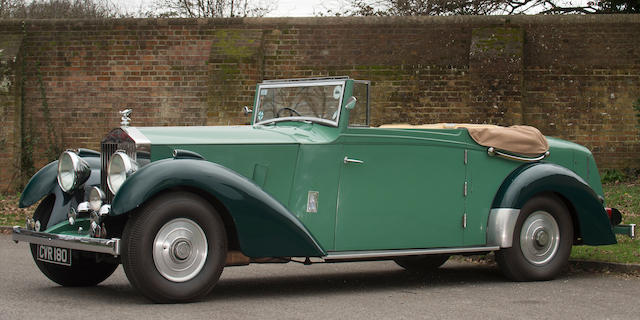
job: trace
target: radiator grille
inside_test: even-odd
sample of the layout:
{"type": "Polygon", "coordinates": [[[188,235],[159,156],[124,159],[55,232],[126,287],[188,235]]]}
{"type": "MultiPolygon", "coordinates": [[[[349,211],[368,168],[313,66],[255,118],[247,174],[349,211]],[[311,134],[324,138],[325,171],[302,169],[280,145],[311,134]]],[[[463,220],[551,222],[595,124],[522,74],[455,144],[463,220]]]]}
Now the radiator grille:
{"type": "Polygon", "coordinates": [[[112,131],[103,141],[101,145],[101,189],[106,193],[106,203],[111,203],[114,196],[110,191],[107,184],[107,170],[109,162],[112,156],[116,151],[121,150],[125,152],[131,159],[136,160],[136,147],[135,143],[127,134],[122,131],[116,132],[112,131]]]}

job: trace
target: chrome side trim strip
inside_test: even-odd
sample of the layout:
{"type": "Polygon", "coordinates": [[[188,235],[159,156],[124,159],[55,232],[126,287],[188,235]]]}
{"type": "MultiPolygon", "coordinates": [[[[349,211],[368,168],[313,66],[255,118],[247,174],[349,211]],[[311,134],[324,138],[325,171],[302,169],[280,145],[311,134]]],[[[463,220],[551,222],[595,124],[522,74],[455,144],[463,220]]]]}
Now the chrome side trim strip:
{"type": "Polygon", "coordinates": [[[476,252],[491,251],[501,249],[496,246],[486,246],[484,247],[468,247],[446,248],[422,249],[394,250],[364,251],[328,252],[327,256],[323,257],[323,260],[327,262],[331,261],[357,259],[379,258],[418,255],[437,254],[452,254],[476,252]]]}
{"type": "Polygon", "coordinates": [[[501,248],[508,248],[512,246],[513,234],[520,210],[519,209],[505,208],[496,208],[490,210],[487,229],[487,246],[497,246],[501,248]]]}
{"type": "Polygon", "coordinates": [[[12,240],[16,242],[22,241],[25,242],[63,248],[67,248],[75,250],[109,254],[116,256],[120,255],[120,239],[116,238],[108,239],[92,238],[66,235],[62,235],[32,231],[16,226],[13,229],[12,240]]]}
{"type": "Polygon", "coordinates": [[[537,157],[530,158],[514,155],[496,150],[494,147],[491,147],[487,149],[487,152],[489,156],[498,156],[511,160],[525,162],[534,162],[539,161],[549,156],[551,152],[547,151],[543,154],[537,157]]]}

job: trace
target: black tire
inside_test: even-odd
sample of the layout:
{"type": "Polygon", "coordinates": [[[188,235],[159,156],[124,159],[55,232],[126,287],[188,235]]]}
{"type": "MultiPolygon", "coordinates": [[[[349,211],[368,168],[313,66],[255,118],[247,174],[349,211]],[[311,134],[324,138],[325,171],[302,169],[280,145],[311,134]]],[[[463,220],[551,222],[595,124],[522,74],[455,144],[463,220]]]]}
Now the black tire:
{"type": "Polygon", "coordinates": [[[534,197],[525,203],[521,210],[514,230],[512,247],[503,249],[496,252],[496,260],[501,270],[506,277],[515,281],[541,281],[555,279],[567,265],[573,241],[573,224],[569,211],[563,202],[554,195],[547,194],[534,197]]]}
{"type": "MultiPolygon", "coordinates": [[[[71,266],[67,266],[49,263],[37,259],[37,245],[30,243],[30,250],[35,263],[42,273],[48,278],[59,285],[72,287],[87,286],[94,286],[100,283],[109,277],[115,270],[119,264],[102,261],[98,262],[95,254],[89,253],[85,253],[75,250],[72,251],[71,266]]],[[[34,213],[34,220],[39,220],[42,224],[42,228],[45,228],[49,219],[55,200],[54,196],[50,195],[41,202],[34,213]]]]}
{"type": "Polygon", "coordinates": [[[187,192],[173,192],[156,197],[143,206],[139,211],[132,214],[124,229],[123,235],[122,260],[124,270],[131,284],[146,297],[155,302],[160,303],[189,302],[202,297],[211,291],[219,279],[226,261],[227,245],[227,237],[223,222],[215,208],[198,196],[187,192]],[[189,231],[180,234],[181,226],[189,231]]]}
{"type": "Polygon", "coordinates": [[[425,272],[434,270],[438,268],[444,264],[448,259],[450,255],[442,254],[436,254],[432,255],[408,256],[395,258],[394,261],[400,266],[409,271],[414,272],[425,272]]]}

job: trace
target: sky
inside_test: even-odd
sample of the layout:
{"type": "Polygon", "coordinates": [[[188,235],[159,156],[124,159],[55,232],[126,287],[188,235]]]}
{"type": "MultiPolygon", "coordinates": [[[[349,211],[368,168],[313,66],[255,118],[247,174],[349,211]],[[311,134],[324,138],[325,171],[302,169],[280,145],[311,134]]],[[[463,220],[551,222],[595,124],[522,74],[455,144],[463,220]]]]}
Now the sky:
{"type": "MultiPolygon", "coordinates": [[[[301,17],[314,16],[318,13],[326,13],[327,9],[337,9],[344,0],[262,0],[268,3],[273,3],[274,8],[275,9],[265,16],[270,17],[301,17]]],[[[129,12],[137,12],[140,7],[149,9],[154,2],[154,0],[112,0],[120,7],[129,12]]]]}

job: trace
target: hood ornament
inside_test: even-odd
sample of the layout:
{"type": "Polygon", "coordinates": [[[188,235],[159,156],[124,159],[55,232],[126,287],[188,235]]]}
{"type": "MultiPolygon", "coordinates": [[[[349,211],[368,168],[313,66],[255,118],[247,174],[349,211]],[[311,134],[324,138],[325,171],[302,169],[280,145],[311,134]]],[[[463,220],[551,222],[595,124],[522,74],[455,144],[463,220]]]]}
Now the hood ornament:
{"type": "Polygon", "coordinates": [[[129,126],[129,124],[131,120],[128,116],[132,113],[132,109],[127,109],[125,110],[119,111],[120,115],[122,116],[121,119],[121,126],[125,127],[129,126]]]}

